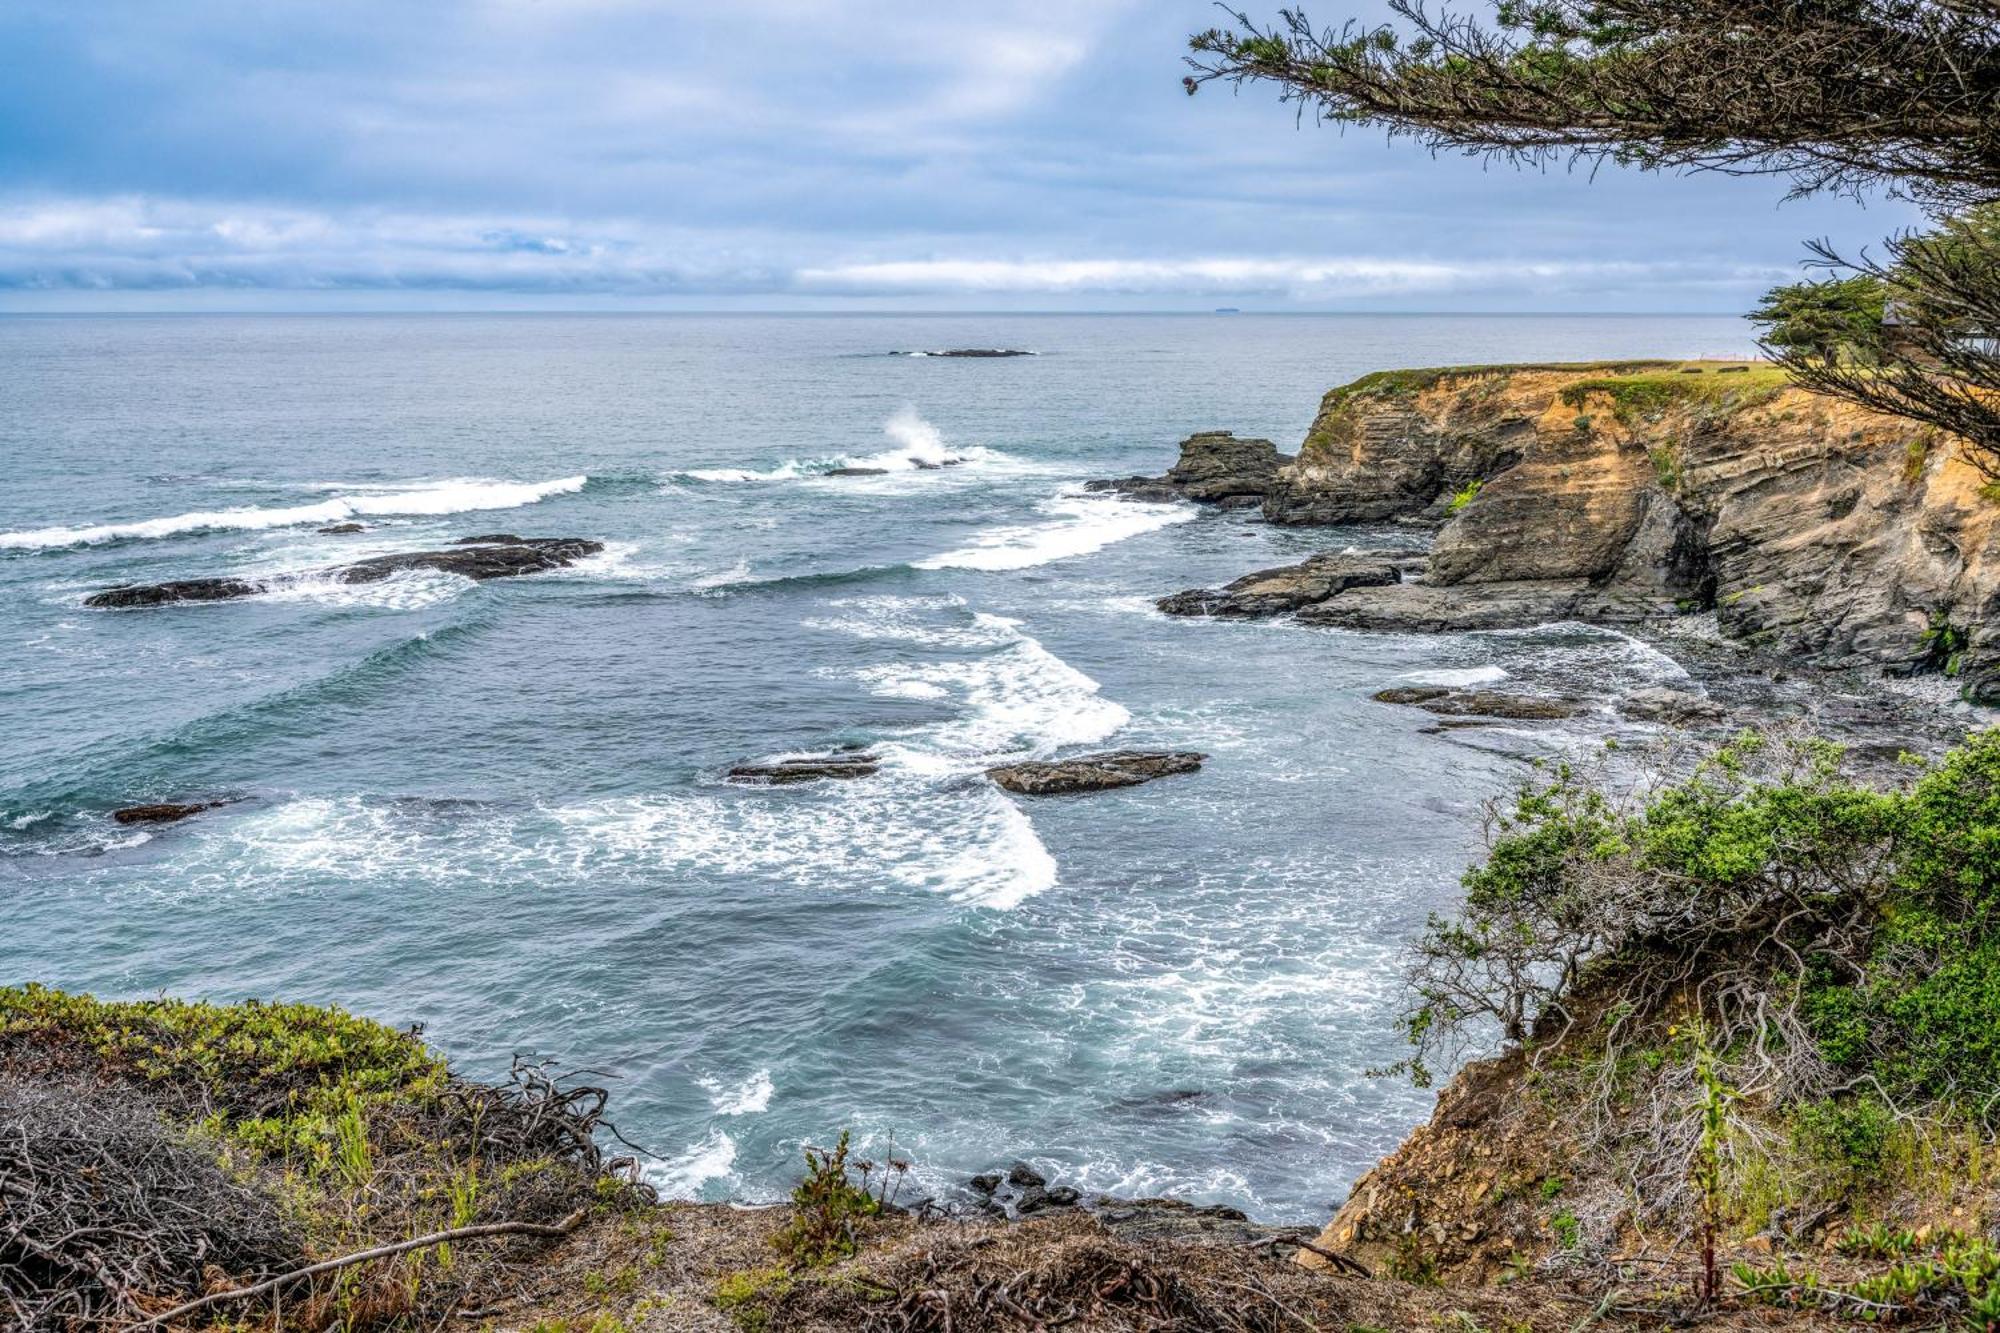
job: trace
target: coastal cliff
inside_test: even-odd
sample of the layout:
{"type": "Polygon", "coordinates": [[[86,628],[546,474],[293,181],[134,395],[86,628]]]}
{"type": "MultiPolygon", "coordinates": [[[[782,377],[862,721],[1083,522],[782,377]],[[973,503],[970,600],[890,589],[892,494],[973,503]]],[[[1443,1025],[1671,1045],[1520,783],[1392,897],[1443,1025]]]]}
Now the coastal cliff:
{"type": "Polygon", "coordinates": [[[1302,621],[1359,628],[1434,630],[1489,628],[1570,618],[1627,624],[1713,609],[1722,632],[1814,666],[1953,675],[1977,701],[2000,703],[2000,496],[1933,431],[1798,389],[1777,369],[1753,363],[1630,362],[1396,371],[1371,375],[1328,393],[1296,459],[1282,466],[1263,506],[1267,520],[1283,524],[1441,523],[1423,577],[1394,585],[1353,588],[1301,612],[1302,621]]]}

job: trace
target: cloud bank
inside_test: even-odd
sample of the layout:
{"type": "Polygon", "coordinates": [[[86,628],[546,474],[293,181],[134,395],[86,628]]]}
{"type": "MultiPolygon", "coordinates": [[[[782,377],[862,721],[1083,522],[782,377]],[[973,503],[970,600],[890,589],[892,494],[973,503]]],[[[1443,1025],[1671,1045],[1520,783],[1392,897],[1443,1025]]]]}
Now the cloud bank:
{"type": "Polygon", "coordinates": [[[549,304],[577,298],[687,304],[1193,306],[1223,297],[1284,308],[1735,309],[1796,268],[1801,236],[1868,241],[1904,219],[1827,200],[1778,209],[1772,181],[1518,174],[1302,125],[1264,93],[1184,95],[1176,84],[1186,33],[1215,21],[1206,0],[847,0],[739,0],[725,7],[670,0],[439,0],[434,4],[108,0],[15,0],[0,11],[0,309],[116,308],[122,300],[320,299],[368,292],[418,307],[468,294],[549,304]]]}

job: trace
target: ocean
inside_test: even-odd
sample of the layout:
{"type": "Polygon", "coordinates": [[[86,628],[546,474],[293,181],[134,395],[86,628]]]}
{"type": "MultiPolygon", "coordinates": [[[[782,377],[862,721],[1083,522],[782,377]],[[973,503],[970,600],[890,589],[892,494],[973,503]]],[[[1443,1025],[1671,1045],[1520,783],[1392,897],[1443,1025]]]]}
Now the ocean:
{"type": "MultiPolygon", "coordinates": [[[[1247,514],[1084,494],[1085,479],[1164,471],[1185,434],[1218,427],[1296,447],[1324,390],[1374,369],[1451,363],[1748,354],[1749,329],[1726,317],[953,316],[228,316],[0,318],[0,977],[104,994],[325,1001],[424,1032],[468,1074],[499,1075],[518,1051],[594,1071],[664,1194],[690,1198],[779,1198],[800,1171],[800,1147],[852,1130],[865,1151],[913,1160],[919,1196],[1020,1157],[1081,1188],[1237,1205],[1261,1220],[1315,1222],[1429,1109],[1431,1094],[1366,1072],[1397,1059],[1400,953],[1478,851],[1480,807],[1524,776],[1519,747],[1419,733],[1422,716],[1368,699],[1389,684],[1495,681],[1606,692],[1675,680],[1681,668],[1655,648],[1593,628],[1417,637],[1165,618],[1152,599],[1330,548],[1407,545],[1408,529],[1276,529],[1247,514]],[[483,583],[426,571],[350,586],[316,570],[495,531],[601,539],[607,550],[565,571],[483,583]],[[1015,798],[981,776],[996,761],[1116,745],[1201,750],[1201,773],[1084,797],[1015,798]],[[112,584],[215,574],[275,577],[274,591],[241,601],[124,611],[86,609],[84,597],[112,584]],[[883,756],[874,778],[764,789],[724,783],[729,765],[853,744],[883,756]],[[118,825],[110,811],[143,801],[231,800],[178,825],[118,825]],[[1025,348],[1036,356],[954,360],[907,353],[960,346],[1025,348]]],[[[1542,746],[1589,729],[1537,725],[1542,746]]]]}

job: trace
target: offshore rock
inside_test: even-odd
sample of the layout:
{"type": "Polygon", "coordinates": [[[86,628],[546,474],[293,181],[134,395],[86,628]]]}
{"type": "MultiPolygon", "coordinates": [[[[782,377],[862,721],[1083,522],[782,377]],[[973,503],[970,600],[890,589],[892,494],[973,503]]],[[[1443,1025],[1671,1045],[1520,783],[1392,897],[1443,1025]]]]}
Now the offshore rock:
{"type": "Polygon", "coordinates": [[[1198,771],[1206,757],[1201,753],[1127,750],[1100,753],[1047,762],[1026,762],[989,768],[986,774],[1002,788],[1019,794],[1042,795],[1103,790],[1139,784],[1165,776],[1198,771]]]}
{"type": "Polygon", "coordinates": [[[1158,501],[1185,499],[1231,507],[1246,507],[1263,503],[1277,482],[1280,467],[1291,462],[1269,439],[1238,439],[1229,431],[1200,432],[1181,442],[1177,463],[1161,478],[1136,477],[1088,482],[1086,490],[1121,494],[1136,500],[1158,501]]]}
{"type": "Polygon", "coordinates": [[[1351,588],[1396,584],[1400,576],[1395,555],[1365,555],[1335,552],[1316,555],[1299,564],[1268,569],[1248,574],[1218,589],[1191,589],[1162,598],[1155,604],[1165,614],[1180,616],[1204,615],[1225,618],[1257,618],[1287,613],[1325,600],[1351,588]]]}
{"type": "Polygon", "coordinates": [[[1483,690],[1466,690],[1420,686],[1388,689],[1378,692],[1372,697],[1378,702],[1413,706],[1446,718],[1492,718],[1526,720],[1555,720],[1573,717],[1584,711],[1584,706],[1573,701],[1540,696],[1519,695],[1483,690]]]}
{"type": "Polygon", "coordinates": [[[729,781],[773,785],[784,785],[828,779],[849,780],[872,776],[880,770],[879,756],[869,752],[861,751],[787,759],[768,764],[742,764],[731,768],[726,775],[729,781]]]}
{"type": "MultiPolygon", "coordinates": [[[[578,538],[523,538],[508,533],[462,538],[449,549],[384,555],[319,572],[347,584],[375,583],[403,570],[426,569],[455,574],[479,581],[535,573],[567,566],[576,560],[603,551],[601,542],[578,538]]],[[[205,578],[112,588],[87,598],[84,605],[100,608],[127,608],[234,599],[258,594],[283,583],[286,579],[250,580],[231,578],[205,578]]]]}
{"type": "Polygon", "coordinates": [[[119,809],[113,812],[113,819],[120,824],[171,823],[179,821],[208,810],[222,807],[229,803],[224,801],[193,803],[154,803],[119,809]]]}

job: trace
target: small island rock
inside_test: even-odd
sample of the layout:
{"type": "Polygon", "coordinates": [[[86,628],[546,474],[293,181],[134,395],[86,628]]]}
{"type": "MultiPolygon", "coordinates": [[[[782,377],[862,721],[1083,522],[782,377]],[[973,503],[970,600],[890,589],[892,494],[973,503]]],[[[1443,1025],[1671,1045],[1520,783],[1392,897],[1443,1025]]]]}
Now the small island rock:
{"type": "Polygon", "coordinates": [[[1104,790],[1144,783],[1164,776],[1198,771],[1207,755],[1192,752],[1136,751],[1128,750],[1084,755],[1056,761],[1031,761],[988,768],[987,775],[1002,788],[1019,794],[1041,795],[1104,790]]]}

